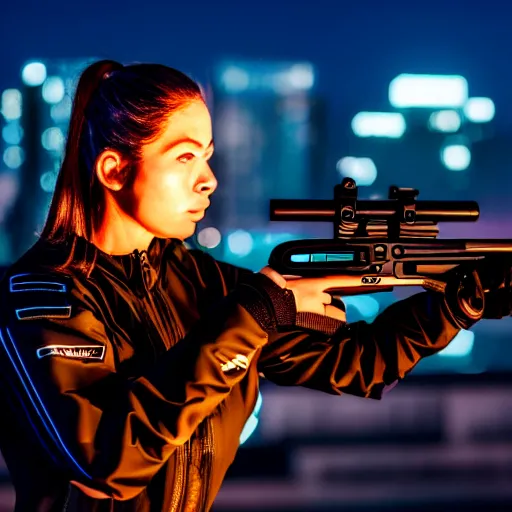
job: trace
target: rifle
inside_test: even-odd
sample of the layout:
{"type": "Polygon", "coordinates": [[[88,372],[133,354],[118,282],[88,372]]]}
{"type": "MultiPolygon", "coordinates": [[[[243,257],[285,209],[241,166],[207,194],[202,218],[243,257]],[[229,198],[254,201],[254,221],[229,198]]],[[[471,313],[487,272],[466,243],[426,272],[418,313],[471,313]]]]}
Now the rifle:
{"type": "Polygon", "coordinates": [[[500,239],[437,239],[439,232],[438,221],[476,222],[480,214],[478,202],[472,201],[435,201],[417,200],[418,190],[410,188],[389,187],[389,200],[358,200],[356,182],[350,178],[344,178],[342,183],[334,186],[334,200],[270,199],[270,221],[320,221],[333,223],[333,239],[306,239],[284,242],[274,247],[269,257],[269,266],[284,276],[317,277],[332,275],[343,276],[341,288],[326,290],[332,295],[344,296],[391,291],[397,286],[418,286],[428,289],[444,292],[446,283],[443,279],[448,272],[464,265],[470,267],[484,260],[489,265],[512,265],[512,240],[500,239]]]}

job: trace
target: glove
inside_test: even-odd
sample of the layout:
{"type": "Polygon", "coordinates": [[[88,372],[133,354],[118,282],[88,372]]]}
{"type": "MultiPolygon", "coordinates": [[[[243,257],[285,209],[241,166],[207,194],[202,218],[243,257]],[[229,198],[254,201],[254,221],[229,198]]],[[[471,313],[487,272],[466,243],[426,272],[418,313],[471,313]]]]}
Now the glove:
{"type": "Polygon", "coordinates": [[[508,258],[495,258],[480,262],[476,268],[482,287],[484,294],[484,309],[482,318],[489,319],[500,319],[511,315],[512,309],[512,259],[508,258]]]}
{"type": "Polygon", "coordinates": [[[483,318],[485,307],[485,295],[479,273],[475,268],[457,267],[455,270],[448,273],[444,291],[445,305],[451,315],[458,326],[463,329],[468,329],[478,321],[483,318]]]}
{"type": "Polygon", "coordinates": [[[476,264],[461,266],[447,274],[444,292],[446,306],[457,324],[464,329],[468,329],[481,319],[499,319],[511,315],[512,309],[512,262],[505,258],[501,259],[495,258],[491,260],[487,259],[476,264]]]}

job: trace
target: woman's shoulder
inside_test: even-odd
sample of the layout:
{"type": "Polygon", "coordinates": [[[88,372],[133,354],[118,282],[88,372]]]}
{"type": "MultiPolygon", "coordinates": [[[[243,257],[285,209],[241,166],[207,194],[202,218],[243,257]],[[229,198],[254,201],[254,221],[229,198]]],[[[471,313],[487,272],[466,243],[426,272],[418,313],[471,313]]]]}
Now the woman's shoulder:
{"type": "Polygon", "coordinates": [[[0,282],[0,298],[3,307],[0,311],[0,330],[5,329],[30,343],[41,343],[57,333],[66,332],[81,337],[90,337],[92,332],[96,336],[103,337],[105,333],[105,325],[102,319],[99,303],[94,297],[85,275],[80,273],[75,266],[62,264],[66,249],[37,244],[8,267],[0,282]]]}
{"type": "Polygon", "coordinates": [[[12,305],[19,305],[20,301],[24,303],[24,308],[34,307],[35,303],[40,303],[41,307],[45,304],[59,306],[61,302],[67,304],[81,295],[78,291],[80,287],[80,271],[68,262],[70,255],[69,249],[66,244],[50,244],[43,241],[38,241],[17,260],[7,267],[0,281],[0,291],[4,305],[8,308],[12,305]]]}
{"type": "Polygon", "coordinates": [[[72,256],[67,242],[51,243],[39,239],[33,246],[7,267],[3,276],[3,281],[7,280],[16,280],[22,276],[28,277],[31,275],[41,275],[66,278],[73,275],[72,265],[67,264],[72,256]]]}

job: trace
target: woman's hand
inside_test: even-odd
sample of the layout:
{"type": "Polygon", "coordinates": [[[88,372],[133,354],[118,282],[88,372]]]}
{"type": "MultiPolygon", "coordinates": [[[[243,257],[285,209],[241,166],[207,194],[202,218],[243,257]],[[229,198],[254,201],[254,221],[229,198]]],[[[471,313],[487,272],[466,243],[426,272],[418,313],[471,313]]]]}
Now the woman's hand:
{"type": "Polygon", "coordinates": [[[294,276],[283,276],[266,265],[260,272],[268,277],[282,288],[288,289],[292,291],[294,295],[296,304],[297,312],[308,312],[330,317],[341,321],[346,322],[346,316],[343,302],[337,300],[339,306],[333,305],[331,296],[325,290],[339,287],[340,283],[340,276],[325,276],[317,278],[306,278],[294,276]]]}

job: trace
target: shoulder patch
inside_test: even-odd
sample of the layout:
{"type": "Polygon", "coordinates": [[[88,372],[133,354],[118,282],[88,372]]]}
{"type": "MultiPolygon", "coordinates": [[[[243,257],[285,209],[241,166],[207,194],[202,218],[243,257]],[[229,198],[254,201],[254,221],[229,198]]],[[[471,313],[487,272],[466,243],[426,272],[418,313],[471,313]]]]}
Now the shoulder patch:
{"type": "Polygon", "coordinates": [[[69,346],[71,345],[49,345],[37,349],[37,355],[38,359],[50,356],[57,356],[74,359],[103,360],[105,356],[105,346],[83,345],[69,346]]]}
{"type": "Polygon", "coordinates": [[[9,282],[9,291],[12,293],[17,292],[40,291],[44,291],[61,293],[65,293],[67,289],[66,284],[42,274],[30,273],[24,273],[22,274],[17,274],[10,277],[9,282]]]}
{"type": "Polygon", "coordinates": [[[9,291],[13,300],[13,304],[16,317],[19,320],[31,320],[49,318],[54,318],[63,319],[70,318],[71,314],[71,306],[68,302],[67,292],[68,288],[65,278],[59,278],[39,273],[23,273],[10,276],[9,281],[9,291]]]}

